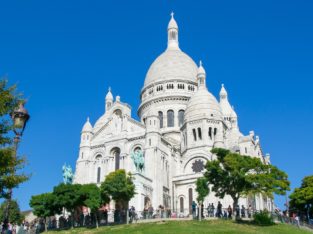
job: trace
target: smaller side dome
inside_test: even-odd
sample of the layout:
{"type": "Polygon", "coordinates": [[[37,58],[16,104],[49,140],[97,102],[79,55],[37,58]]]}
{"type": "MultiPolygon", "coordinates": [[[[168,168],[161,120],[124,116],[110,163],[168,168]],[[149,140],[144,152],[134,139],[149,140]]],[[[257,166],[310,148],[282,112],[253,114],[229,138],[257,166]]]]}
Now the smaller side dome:
{"type": "Polygon", "coordinates": [[[196,94],[193,95],[189,101],[186,108],[184,118],[185,122],[204,118],[220,120],[222,120],[222,115],[220,107],[215,97],[206,89],[199,89],[196,94]]]}
{"type": "Polygon", "coordinates": [[[105,99],[108,100],[113,100],[113,96],[111,92],[111,88],[109,86],[108,92],[105,99]]]}
{"type": "Polygon", "coordinates": [[[87,120],[82,129],[82,132],[92,132],[92,128],[93,129],[91,124],[89,120],[89,116],[87,119],[87,120]]]}
{"type": "Polygon", "coordinates": [[[205,81],[206,74],[201,62],[200,63],[198,70],[199,87],[197,92],[191,97],[188,103],[186,108],[184,117],[184,121],[190,121],[205,118],[209,119],[222,120],[222,114],[220,106],[218,102],[214,96],[208,91],[206,86],[205,81]]]}

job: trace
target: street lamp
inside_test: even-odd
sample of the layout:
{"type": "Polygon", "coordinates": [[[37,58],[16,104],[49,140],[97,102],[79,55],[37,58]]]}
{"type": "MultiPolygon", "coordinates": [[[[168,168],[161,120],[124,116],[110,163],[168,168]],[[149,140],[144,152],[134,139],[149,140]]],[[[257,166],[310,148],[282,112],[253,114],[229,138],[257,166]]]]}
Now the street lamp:
{"type": "Polygon", "coordinates": [[[21,102],[18,107],[19,108],[15,109],[11,115],[11,117],[13,121],[14,132],[16,136],[14,136],[18,138],[17,144],[19,140],[19,139],[22,135],[26,126],[27,122],[28,121],[30,117],[27,110],[25,109],[24,104],[25,103],[21,102]]]}
{"type": "MultiPolygon", "coordinates": [[[[16,159],[17,155],[17,150],[18,144],[26,126],[28,119],[29,121],[30,116],[27,111],[24,107],[24,102],[20,102],[18,108],[17,108],[11,113],[11,117],[13,121],[13,130],[15,134],[14,141],[14,156],[16,159]]],[[[8,202],[6,209],[4,224],[3,224],[6,229],[9,222],[9,219],[10,205],[12,197],[12,188],[10,188],[8,193],[7,204],[8,202]]]]}

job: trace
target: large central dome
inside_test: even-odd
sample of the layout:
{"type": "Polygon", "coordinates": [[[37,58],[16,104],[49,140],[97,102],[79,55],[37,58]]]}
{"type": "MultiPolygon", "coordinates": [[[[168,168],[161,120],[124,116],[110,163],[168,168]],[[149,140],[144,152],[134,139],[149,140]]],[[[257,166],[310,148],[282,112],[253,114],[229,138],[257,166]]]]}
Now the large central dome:
{"type": "Polygon", "coordinates": [[[178,37],[178,27],[173,15],[168,25],[168,46],[165,52],[162,53],[152,64],[147,72],[144,84],[144,88],[150,85],[155,83],[173,80],[178,80],[191,81],[192,83],[196,82],[197,66],[193,60],[186,54],[180,50],[179,46],[178,37]]]}
{"type": "Polygon", "coordinates": [[[163,53],[153,62],[148,71],[145,79],[144,86],[145,88],[151,84],[156,82],[176,79],[180,79],[188,81],[196,82],[197,66],[193,60],[189,56],[183,52],[179,48],[175,49],[168,49],[163,53]]]}

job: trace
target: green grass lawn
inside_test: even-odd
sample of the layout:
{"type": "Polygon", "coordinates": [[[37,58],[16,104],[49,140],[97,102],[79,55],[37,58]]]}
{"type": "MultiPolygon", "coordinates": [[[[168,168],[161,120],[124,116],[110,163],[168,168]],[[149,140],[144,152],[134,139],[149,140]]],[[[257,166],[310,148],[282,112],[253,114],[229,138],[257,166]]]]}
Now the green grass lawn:
{"type": "MultiPolygon", "coordinates": [[[[126,234],[194,234],[215,233],[244,234],[248,233],[259,234],[296,234],[305,233],[312,234],[313,232],[303,229],[299,229],[295,227],[288,225],[282,224],[278,224],[271,226],[261,227],[246,223],[247,224],[239,224],[232,221],[215,220],[213,221],[172,221],[153,223],[138,224],[124,225],[120,225],[108,227],[101,227],[98,229],[91,229],[81,228],[70,230],[57,232],[63,234],[78,233],[95,234],[99,233],[126,234]]],[[[50,232],[50,234],[55,234],[56,232],[50,232]]]]}

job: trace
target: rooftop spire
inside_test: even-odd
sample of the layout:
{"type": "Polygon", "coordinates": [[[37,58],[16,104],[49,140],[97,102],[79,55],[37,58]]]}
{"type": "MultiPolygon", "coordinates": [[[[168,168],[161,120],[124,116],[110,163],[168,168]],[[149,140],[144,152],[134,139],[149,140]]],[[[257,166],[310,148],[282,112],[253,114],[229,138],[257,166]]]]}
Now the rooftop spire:
{"type": "Polygon", "coordinates": [[[198,80],[198,87],[201,88],[206,88],[205,80],[206,78],[206,74],[205,70],[202,65],[202,61],[200,59],[198,70],[197,76],[198,80]]]}
{"type": "Polygon", "coordinates": [[[220,93],[220,99],[227,99],[228,95],[226,90],[224,86],[224,84],[222,84],[222,87],[220,93]]]}
{"type": "Polygon", "coordinates": [[[174,14],[172,11],[171,16],[171,18],[168,25],[168,49],[179,49],[178,36],[178,27],[176,22],[174,18],[174,14]]]}
{"type": "Polygon", "coordinates": [[[111,87],[109,87],[108,90],[108,92],[106,96],[106,100],[113,100],[113,96],[111,92],[111,87]]]}

